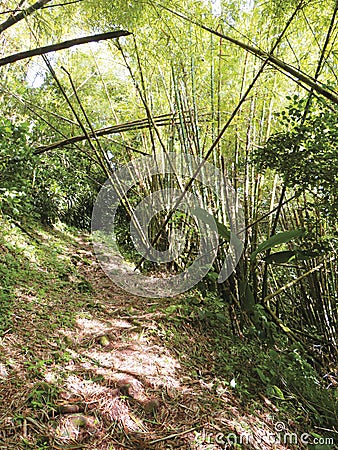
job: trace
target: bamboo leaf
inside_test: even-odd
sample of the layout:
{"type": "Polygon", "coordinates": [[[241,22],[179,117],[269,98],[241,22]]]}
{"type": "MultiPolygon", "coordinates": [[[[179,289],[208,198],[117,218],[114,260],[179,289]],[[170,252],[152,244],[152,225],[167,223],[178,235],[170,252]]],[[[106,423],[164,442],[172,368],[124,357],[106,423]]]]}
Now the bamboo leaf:
{"type": "Polygon", "coordinates": [[[276,252],[267,256],[263,258],[266,263],[271,264],[271,263],[280,264],[288,262],[292,260],[302,261],[310,259],[315,257],[319,255],[318,254],[314,252],[310,251],[282,251],[280,252],[276,252]]]}
{"type": "Polygon", "coordinates": [[[253,261],[256,257],[258,253],[268,250],[278,245],[286,243],[303,235],[304,234],[304,230],[298,229],[294,229],[296,230],[291,230],[283,232],[276,234],[265,241],[258,246],[256,250],[252,253],[251,257],[251,261],[253,261]]]}
{"type": "Polygon", "coordinates": [[[280,264],[285,263],[289,261],[295,256],[296,252],[294,251],[280,251],[282,252],[278,252],[268,255],[267,257],[263,258],[266,263],[271,264],[271,263],[280,264]]]}

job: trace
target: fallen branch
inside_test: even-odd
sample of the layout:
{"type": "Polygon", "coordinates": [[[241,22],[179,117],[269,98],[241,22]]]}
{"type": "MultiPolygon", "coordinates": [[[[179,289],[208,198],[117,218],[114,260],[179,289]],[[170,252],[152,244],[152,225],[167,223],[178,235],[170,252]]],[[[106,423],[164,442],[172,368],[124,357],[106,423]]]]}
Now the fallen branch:
{"type": "Polygon", "coordinates": [[[4,58],[0,59],[0,66],[2,66],[24,59],[39,55],[44,55],[44,54],[69,48],[78,45],[80,45],[92,42],[97,42],[103,40],[107,40],[120,37],[125,36],[131,35],[131,32],[123,30],[117,30],[111,32],[78,38],[47,46],[36,48],[32,50],[27,51],[14,54],[4,58]]]}

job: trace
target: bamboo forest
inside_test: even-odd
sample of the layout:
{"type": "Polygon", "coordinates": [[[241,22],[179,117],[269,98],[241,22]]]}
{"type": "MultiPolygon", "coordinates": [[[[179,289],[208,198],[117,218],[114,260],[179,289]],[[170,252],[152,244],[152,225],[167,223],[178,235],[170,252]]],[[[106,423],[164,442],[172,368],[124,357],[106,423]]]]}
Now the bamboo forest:
{"type": "Polygon", "coordinates": [[[0,11],[0,449],[174,450],[289,449],[333,450],[338,448],[338,258],[338,0],[1,0],[0,11]]]}

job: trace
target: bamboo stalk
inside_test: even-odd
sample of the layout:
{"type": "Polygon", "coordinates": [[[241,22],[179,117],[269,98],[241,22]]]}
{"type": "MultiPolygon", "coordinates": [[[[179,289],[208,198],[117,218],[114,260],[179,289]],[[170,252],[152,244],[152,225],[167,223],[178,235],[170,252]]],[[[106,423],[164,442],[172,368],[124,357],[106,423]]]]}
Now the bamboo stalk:
{"type": "MultiPolygon", "coordinates": [[[[95,131],[96,136],[104,136],[112,134],[117,134],[129,131],[133,131],[145,129],[150,127],[147,117],[143,119],[141,119],[128,122],[125,123],[102,128],[95,131]]],[[[79,142],[86,140],[86,135],[77,135],[45,146],[39,147],[35,150],[34,154],[39,154],[47,152],[54,149],[59,148],[79,142]]],[[[152,118],[158,127],[167,126],[178,123],[178,119],[176,118],[174,114],[166,114],[152,118]]],[[[89,136],[93,137],[93,134],[89,132],[89,136]]],[[[148,153],[142,153],[146,155],[148,153]]]]}
{"type": "MultiPolygon", "coordinates": [[[[323,262],[318,265],[303,274],[280,288],[276,291],[271,294],[267,295],[263,300],[262,304],[267,304],[267,302],[281,293],[285,290],[296,284],[300,281],[307,277],[311,274],[319,270],[324,266],[324,262],[323,262]]],[[[328,261],[333,261],[335,257],[333,257],[328,261]]]]}
{"type": "MultiPolygon", "coordinates": [[[[173,206],[172,210],[168,214],[159,231],[153,240],[151,245],[154,245],[161,235],[161,229],[165,228],[169,222],[177,208],[194,182],[195,179],[205,165],[210,156],[217,147],[223,136],[228,129],[234,119],[259,79],[269,61],[269,56],[263,63],[242,97],[223,127],[220,133],[214,141],[201,162],[196,169],[194,174],[184,188],[182,193],[173,206]]],[[[279,36],[272,48],[270,53],[272,54],[278,46],[297,13],[302,3],[302,1],[297,7],[287,22],[282,32],[279,36]]],[[[137,270],[145,259],[147,254],[141,258],[136,267],[137,270]]]]}
{"type": "Polygon", "coordinates": [[[319,94],[325,97],[338,105],[338,93],[332,90],[328,89],[321,83],[317,80],[309,75],[295,68],[287,63],[272,55],[272,52],[266,52],[254,46],[247,44],[204,25],[180,12],[176,11],[161,4],[157,4],[158,6],[184,20],[194,24],[199,27],[228,41],[263,60],[267,60],[267,64],[272,65],[293,76],[312,89],[319,94]]]}
{"type": "Polygon", "coordinates": [[[53,52],[73,47],[74,46],[81,45],[92,42],[97,42],[103,40],[108,40],[130,35],[132,34],[128,31],[122,30],[118,30],[116,31],[84,37],[65,41],[60,43],[37,48],[30,50],[14,54],[0,59],[0,67],[9,64],[38,55],[44,55],[53,52]]]}
{"type": "Polygon", "coordinates": [[[43,7],[52,0],[40,0],[26,9],[19,12],[17,14],[10,17],[4,22],[0,25],[0,33],[1,33],[15,24],[31,15],[35,12],[43,7]]]}

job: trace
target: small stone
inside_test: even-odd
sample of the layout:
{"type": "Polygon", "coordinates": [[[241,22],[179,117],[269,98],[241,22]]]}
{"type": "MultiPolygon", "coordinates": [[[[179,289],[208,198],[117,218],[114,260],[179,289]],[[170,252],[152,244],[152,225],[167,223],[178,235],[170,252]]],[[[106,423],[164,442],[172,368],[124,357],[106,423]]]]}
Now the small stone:
{"type": "Polygon", "coordinates": [[[104,347],[108,346],[110,343],[110,342],[107,336],[101,336],[99,339],[99,344],[104,347]]]}
{"type": "Polygon", "coordinates": [[[80,409],[78,405],[61,405],[59,408],[60,413],[63,414],[72,414],[80,412],[80,409]]]}

